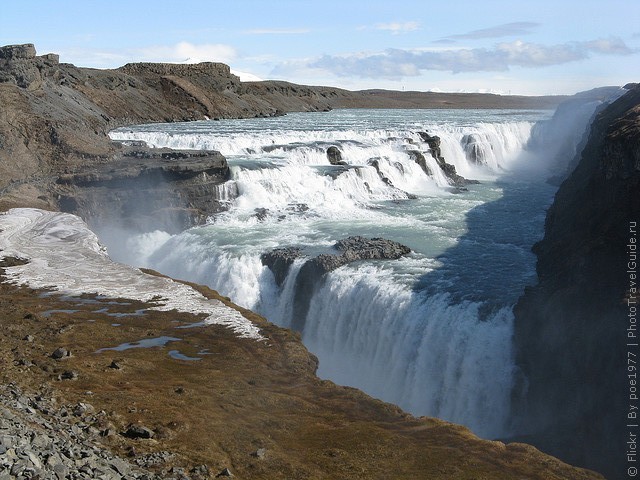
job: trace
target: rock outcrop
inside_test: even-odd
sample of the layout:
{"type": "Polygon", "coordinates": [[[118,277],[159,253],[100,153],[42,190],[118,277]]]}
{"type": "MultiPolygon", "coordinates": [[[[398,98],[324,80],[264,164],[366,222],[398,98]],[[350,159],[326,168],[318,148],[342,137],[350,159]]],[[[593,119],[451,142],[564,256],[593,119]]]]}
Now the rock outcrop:
{"type": "Polygon", "coordinates": [[[327,150],[326,154],[328,160],[331,165],[347,165],[347,163],[343,161],[341,151],[335,146],[330,146],[327,150]]]}
{"type": "MultiPolygon", "coordinates": [[[[451,182],[451,184],[457,187],[463,187],[469,184],[475,184],[480,183],[476,180],[466,179],[458,174],[454,165],[447,163],[442,154],[440,146],[441,141],[438,136],[428,134],[427,132],[418,132],[418,134],[428,146],[431,155],[445,175],[451,182]]],[[[423,156],[412,155],[414,159],[423,169],[428,175],[430,171],[423,156]]]]}
{"type": "Polygon", "coordinates": [[[577,167],[562,184],[547,215],[544,239],[536,245],[538,285],[527,289],[515,308],[515,338],[517,359],[523,378],[515,396],[515,420],[523,439],[567,461],[601,471],[615,478],[622,478],[626,471],[624,454],[629,438],[627,415],[631,401],[627,364],[628,352],[638,356],[638,348],[627,344],[637,344],[635,318],[631,314],[636,296],[629,271],[635,263],[636,223],[640,218],[640,88],[636,86],[597,115],[577,167]]]}
{"type": "Polygon", "coordinates": [[[283,248],[278,248],[261,255],[262,264],[269,267],[274,276],[276,283],[280,288],[283,285],[286,278],[292,265],[296,259],[302,257],[303,253],[302,249],[295,247],[287,247],[283,248]]]}
{"type": "Polygon", "coordinates": [[[38,88],[42,85],[43,78],[41,72],[42,68],[53,67],[59,63],[59,57],[54,54],[50,54],[38,57],[36,51],[34,44],[25,44],[23,45],[12,45],[0,48],[0,83],[7,82],[13,83],[18,86],[30,90],[34,90],[38,88]]]}
{"type": "Polygon", "coordinates": [[[418,150],[408,150],[407,153],[414,162],[419,165],[426,175],[430,176],[434,175],[427,163],[424,154],[418,150]]]}
{"type": "MultiPolygon", "coordinates": [[[[323,253],[307,260],[300,268],[295,281],[295,296],[293,308],[293,328],[300,331],[304,329],[305,321],[311,299],[322,283],[324,275],[340,267],[356,261],[367,260],[394,260],[410,253],[410,248],[397,242],[381,238],[367,238],[359,236],[353,236],[336,242],[332,248],[340,254],[328,253],[323,253]]],[[[263,264],[269,267],[273,273],[278,285],[282,286],[294,261],[298,258],[304,257],[303,249],[288,247],[273,250],[262,255],[261,259],[263,264]]]]}
{"type": "Polygon", "coordinates": [[[226,160],[219,152],[163,149],[151,149],[141,144],[122,148],[111,162],[80,168],[73,172],[60,175],[57,181],[60,194],[58,201],[61,210],[81,216],[90,224],[118,226],[139,231],[163,230],[176,233],[196,224],[201,224],[209,215],[225,210],[227,198],[222,199],[220,186],[229,179],[230,173],[226,160]]]}

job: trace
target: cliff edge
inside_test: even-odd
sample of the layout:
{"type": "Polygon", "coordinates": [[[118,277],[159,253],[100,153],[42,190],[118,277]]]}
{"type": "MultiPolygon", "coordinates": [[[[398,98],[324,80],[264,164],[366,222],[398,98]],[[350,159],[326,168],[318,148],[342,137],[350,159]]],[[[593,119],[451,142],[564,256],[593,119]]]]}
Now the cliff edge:
{"type": "Polygon", "coordinates": [[[635,286],[629,265],[635,265],[636,223],[640,217],[640,87],[636,85],[596,116],[578,165],[560,187],[546,218],[544,239],[536,245],[538,284],[528,289],[515,307],[515,337],[517,361],[524,377],[516,393],[515,418],[519,430],[528,433],[523,438],[544,450],[570,462],[598,470],[614,478],[622,478],[630,432],[627,426],[627,414],[634,403],[630,395],[630,381],[627,358],[638,354],[637,337],[634,309],[635,286]]]}

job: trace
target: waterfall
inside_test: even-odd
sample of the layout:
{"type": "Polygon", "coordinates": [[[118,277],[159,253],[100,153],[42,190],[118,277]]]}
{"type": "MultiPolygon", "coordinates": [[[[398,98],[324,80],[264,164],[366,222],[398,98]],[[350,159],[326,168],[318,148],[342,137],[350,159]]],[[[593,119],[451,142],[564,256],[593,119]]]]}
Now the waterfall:
{"type": "Polygon", "coordinates": [[[369,114],[343,111],[322,115],[292,115],[277,119],[144,126],[117,130],[111,134],[114,139],[142,140],[156,147],[217,149],[229,159],[232,179],[214,195],[229,202],[229,210],[212,217],[208,225],[194,228],[153,245],[149,237],[130,238],[130,253],[152,248],[136,260],[169,275],[204,283],[281,325],[301,329],[305,345],[320,358],[319,376],[356,387],[419,415],[429,415],[464,424],[486,438],[506,434],[513,372],[511,305],[534,274],[534,258],[529,249],[541,234],[544,212],[553,191],[541,181],[511,179],[508,172],[527,159],[522,155],[534,122],[527,117],[479,113],[431,112],[433,119],[423,120],[424,112],[376,112],[369,114]],[[401,260],[351,263],[322,276],[303,292],[297,279],[305,262],[317,254],[331,253],[334,242],[350,235],[388,238],[408,245],[414,252],[401,260]],[[300,248],[304,255],[293,262],[282,284],[276,284],[273,273],[261,262],[261,255],[283,245],[300,248]],[[420,132],[440,137],[440,155],[462,175],[483,180],[458,194],[420,132]],[[338,147],[343,164],[333,166],[326,155],[328,147],[338,147]],[[434,121],[435,115],[449,115],[446,121],[434,121]],[[305,309],[296,308],[304,295],[305,309]]]}

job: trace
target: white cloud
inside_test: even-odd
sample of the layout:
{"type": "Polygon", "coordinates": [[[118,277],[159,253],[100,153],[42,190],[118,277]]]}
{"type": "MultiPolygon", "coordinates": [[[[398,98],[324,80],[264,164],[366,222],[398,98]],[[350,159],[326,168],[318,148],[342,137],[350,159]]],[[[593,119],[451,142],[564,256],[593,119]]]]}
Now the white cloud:
{"type": "Polygon", "coordinates": [[[457,39],[475,39],[498,38],[507,36],[522,35],[530,34],[540,24],[532,22],[513,22],[492,27],[476,30],[463,34],[452,35],[445,38],[446,40],[457,39]]]}
{"type": "Polygon", "coordinates": [[[404,77],[420,75],[420,71],[446,71],[454,73],[473,72],[507,71],[512,67],[540,67],[563,64],[588,58],[593,54],[607,54],[624,55],[636,53],[621,40],[616,38],[610,38],[583,42],[572,42],[554,45],[545,45],[518,41],[498,44],[490,48],[468,48],[421,50],[390,49],[379,53],[359,53],[337,56],[326,55],[312,62],[308,67],[321,69],[342,77],[353,76],[363,78],[377,78],[398,79],[404,77]]]}
{"type": "Polygon", "coordinates": [[[631,49],[620,39],[615,37],[611,37],[606,39],[600,39],[588,42],[587,41],[587,45],[589,49],[595,52],[606,54],[623,54],[632,53],[632,49],[631,49]]]}
{"type": "Polygon", "coordinates": [[[187,42],[181,42],[170,46],[156,46],[138,49],[132,53],[138,61],[167,62],[188,62],[192,63],[204,61],[223,62],[229,62],[236,58],[237,54],[235,49],[229,45],[219,44],[194,44],[187,42]]]}
{"type": "Polygon", "coordinates": [[[253,35],[281,35],[300,34],[304,34],[312,32],[310,29],[302,28],[265,28],[263,29],[256,29],[246,30],[242,33],[253,35]]]}
{"type": "Polygon", "coordinates": [[[395,35],[408,32],[414,31],[419,29],[419,23],[415,21],[410,21],[408,22],[401,22],[381,23],[374,25],[373,29],[379,30],[388,31],[395,35]]]}

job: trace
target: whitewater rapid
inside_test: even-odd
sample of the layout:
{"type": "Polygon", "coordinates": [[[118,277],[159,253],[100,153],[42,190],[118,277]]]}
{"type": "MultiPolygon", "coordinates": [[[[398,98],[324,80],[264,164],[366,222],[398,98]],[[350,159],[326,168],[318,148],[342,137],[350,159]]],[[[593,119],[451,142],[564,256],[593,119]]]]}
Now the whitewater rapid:
{"type": "Polygon", "coordinates": [[[306,346],[320,358],[319,376],[354,386],[416,414],[434,416],[466,425],[481,436],[493,438],[508,435],[510,398],[515,375],[512,307],[526,285],[535,282],[535,258],[530,248],[542,236],[545,213],[555,189],[545,182],[552,159],[541,150],[533,151],[527,147],[535,122],[549,118],[550,111],[373,111],[365,110],[291,115],[268,119],[212,121],[130,127],[111,132],[113,140],[144,141],[151,146],[219,150],[229,161],[233,177],[214,194],[228,204],[228,210],[211,218],[208,224],[173,236],[161,231],[125,234],[108,226],[97,227],[101,238],[118,260],[155,269],[172,276],[204,283],[285,327],[298,326],[306,346]],[[296,279],[304,260],[321,253],[331,253],[334,242],[352,235],[389,238],[409,246],[413,253],[398,260],[355,262],[328,273],[316,285],[303,318],[293,318],[298,294],[296,279]],[[300,247],[306,257],[295,261],[281,286],[260,256],[278,247],[300,247]],[[423,133],[440,137],[440,155],[462,175],[482,182],[461,188],[452,184],[435,159],[423,133]],[[331,166],[326,150],[333,146],[339,149],[345,165],[331,166]],[[426,169],[415,160],[422,154],[426,169]]]}

